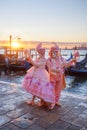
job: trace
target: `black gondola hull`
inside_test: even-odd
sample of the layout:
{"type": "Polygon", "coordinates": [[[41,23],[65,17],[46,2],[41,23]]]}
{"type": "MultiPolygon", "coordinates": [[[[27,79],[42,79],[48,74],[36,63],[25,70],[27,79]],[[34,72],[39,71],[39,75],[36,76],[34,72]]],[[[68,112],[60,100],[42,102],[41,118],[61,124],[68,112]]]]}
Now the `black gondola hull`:
{"type": "Polygon", "coordinates": [[[72,68],[71,67],[68,71],[68,74],[71,76],[87,76],[87,69],[85,70],[78,69],[72,68]]]}

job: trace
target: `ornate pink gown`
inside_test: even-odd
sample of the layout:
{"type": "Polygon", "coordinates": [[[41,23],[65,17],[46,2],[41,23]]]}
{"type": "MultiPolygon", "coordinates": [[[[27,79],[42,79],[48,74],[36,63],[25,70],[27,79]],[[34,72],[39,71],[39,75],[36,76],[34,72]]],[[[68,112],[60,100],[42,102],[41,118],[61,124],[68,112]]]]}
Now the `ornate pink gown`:
{"type": "Polygon", "coordinates": [[[50,76],[50,80],[53,86],[54,86],[55,92],[55,102],[56,104],[59,100],[62,89],[65,87],[65,83],[64,70],[62,67],[62,66],[66,66],[66,61],[62,58],[61,57],[56,59],[48,58],[47,60],[47,64],[49,69],[50,76]],[[60,69],[60,72],[56,73],[57,72],[51,72],[50,70],[53,69],[60,69]]]}
{"type": "Polygon", "coordinates": [[[47,102],[52,103],[56,100],[55,99],[54,89],[51,83],[50,82],[49,74],[48,73],[45,68],[46,64],[46,59],[44,58],[39,58],[35,61],[35,65],[36,63],[38,67],[36,67],[34,66],[29,69],[24,79],[23,84],[23,88],[33,95],[38,97],[42,99],[47,102]]]}

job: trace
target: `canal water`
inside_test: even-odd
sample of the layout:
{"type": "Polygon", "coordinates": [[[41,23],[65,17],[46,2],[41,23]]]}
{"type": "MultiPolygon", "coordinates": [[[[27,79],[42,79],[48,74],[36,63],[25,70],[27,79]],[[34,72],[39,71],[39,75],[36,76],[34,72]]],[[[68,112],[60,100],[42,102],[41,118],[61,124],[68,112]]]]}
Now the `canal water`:
{"type": "MultiPolygon", "coordinates": [[[[63,91],[65,91],[78,96],[87,97],[87,77],[79,76],[80,75],[76,76],[66,76],[66,89],[63,91]]],[[[80,56],[77,60],[77,62],[78,62],[85,58],[85,56],[87,52],[87,50],[79,50],[80,56]]],[[[61,53],[63,54],[67,54],[63,57],[66,59],[68,58],[70,54],[74,52],[74,50],[62,50],[61,53]]]]}
{"type": "MultiPolygon", "coordinates": [[[[69,93],[70,94],[71,94],[82,97],[87,97],[87,77],[82,77],[84,76],[80,77],[82,76],[78,77],[80,76],[75,77],[77,76],[66,76],[66,89],[62,91],[69,93]]],[[[3,83],[13,83],[19,85],[21,85],[24,77],[25,75],[24,74],[18,75],[17,75],[13,73],[14,74],[12,74],[9,76],[2,74],[0,77],[0,82],[3,83]]],[[[63,55],[66,60],[70,55],[72,51],[73,53],[73,50],[62,50],[61,52],[63,55]]],[[[80,60],[84,59],[85,55],[87,52],[87,50],[81,50],[79,51],[81,56],[80,57],[78,60],[78,61],[82,61],[80,60]]]]}

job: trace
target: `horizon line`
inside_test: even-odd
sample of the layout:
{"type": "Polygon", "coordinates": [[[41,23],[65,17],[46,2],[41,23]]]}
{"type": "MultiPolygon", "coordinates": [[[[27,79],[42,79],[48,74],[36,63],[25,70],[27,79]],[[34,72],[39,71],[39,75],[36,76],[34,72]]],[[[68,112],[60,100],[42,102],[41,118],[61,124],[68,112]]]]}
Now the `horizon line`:
{"type": "MultiPolygon", "coordinates": [[[[40,41],[28,40],[30,41],[26,40],[21,40],[18,42],[34,42],[39,43],[37,42],[46,43],[54,43],[52,42],[59,43],[87,43],[87,41],[80,41],[82,42],[79,41],[75,42],[74,40],[73,42],[71,41],[72,42],[66,41],[67,42],[57,41],[40,41]]],[[[9,42],[11,40],[0,40],[0,42],[9,42]]]]}

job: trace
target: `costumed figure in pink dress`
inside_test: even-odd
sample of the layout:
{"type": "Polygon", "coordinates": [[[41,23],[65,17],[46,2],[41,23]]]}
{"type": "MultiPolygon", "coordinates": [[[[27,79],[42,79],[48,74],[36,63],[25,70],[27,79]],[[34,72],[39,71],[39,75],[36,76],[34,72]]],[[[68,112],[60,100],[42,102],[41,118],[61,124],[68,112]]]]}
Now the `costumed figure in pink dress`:
{"type": "Polygon", "coordinates": [[[45,48],[42,48],[42,44],[40,43],[41,44],[37,45],[36,50],[38,53],[39,57],[34,61],[31,59],[28,61],[34,66],[32,67],[28,70],[23,82],[23,88],[33,95],[32,100],[28,102],[28,103],[32,105],[34,104],[34,100],[36,96],[37,97],[41,99],[41,103],[43,104],[43,99],[45,102],[54,103],[55,100],[54,89],[51,83],[50,84],[50,79],[49,74],[46,70],[45,68],[46,64],[45,53],[45,48]]]}
{"type": "Polygon", "coordinates": [[[54,86],[55,92],[55,102],[51,104],[50,109],[53,109],[55,105],[56,105],[60,106],[59,102],[60,96],[62,89],[64,89],[66,86],[65,77],[64,73],[65,67],[68,67],[72,65],[72,62],[76,61],[74,59],[68,62],[61,56],[59,47],[55,44],[57,43],[54,43],[54,46],[50,48],[49,54],[49,58],[47,60],[47,64],[49,71],[50,76],[50,80],[53,86],[54,86]]]}

